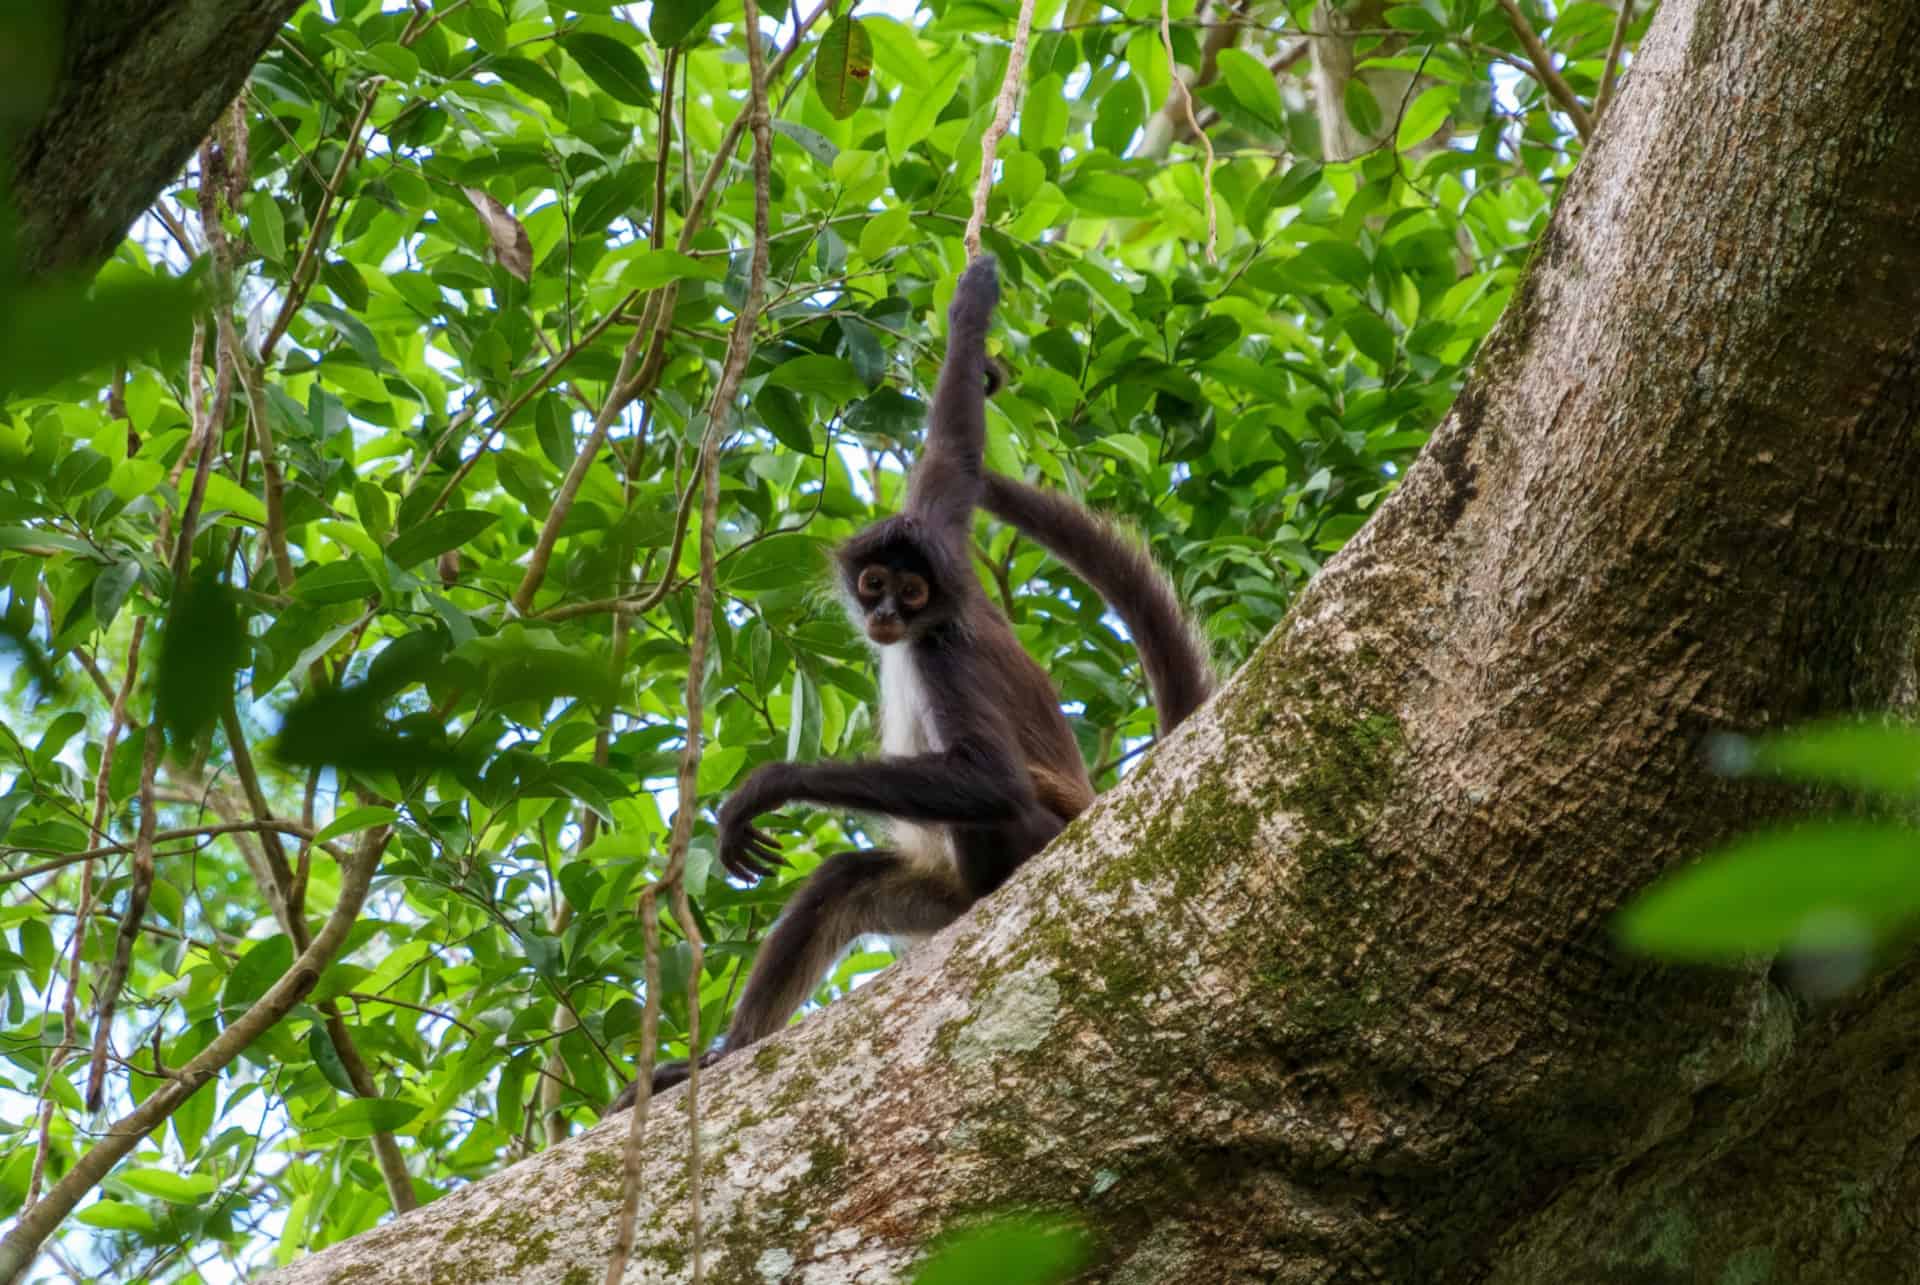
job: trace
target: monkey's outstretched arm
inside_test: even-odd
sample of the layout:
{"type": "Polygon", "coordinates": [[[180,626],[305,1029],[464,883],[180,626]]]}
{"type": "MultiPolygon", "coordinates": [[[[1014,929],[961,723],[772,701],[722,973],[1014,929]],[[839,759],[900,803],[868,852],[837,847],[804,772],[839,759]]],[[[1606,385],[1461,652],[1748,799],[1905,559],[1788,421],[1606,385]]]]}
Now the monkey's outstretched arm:
{"type": "Polygon", "coordinates": [[[1142,544],[1129,533],[1066,495],[1040,489],[993,472],[985,475],[982,506],[1049,551],[1098,593],[1120,618],[1134,642],[1147,675],[1163,736],[1184,721],[1211,694],[1216,681],[1204,644],[1186,616],[1173,585],[1142,544]]]}
{"type": "Polygon", "coordinates": [[[985,436],[985,409],[988,375],[985,341],[999,291],[996,260],[984,255],[974,260],[960,278],[950,307],[947,351],[931,407],[923,449],[910,478],[906,510],[924,520],[935,532],[964,538],[980,494],[985,436]]]}
{"type": "Polygon", "coordinates": [[[775,763],[760,766],[728,799],[720,811],[719,842],[721,862],[734,877],[757,879],[784,862],[773,839],[751,826],[756,817],[795,800],[865,812],[916,822],[955,825],[1004,824],[1040,807],[1029,774],[997,748],[962,741],[944,752],[855,762],[775,763]]]}

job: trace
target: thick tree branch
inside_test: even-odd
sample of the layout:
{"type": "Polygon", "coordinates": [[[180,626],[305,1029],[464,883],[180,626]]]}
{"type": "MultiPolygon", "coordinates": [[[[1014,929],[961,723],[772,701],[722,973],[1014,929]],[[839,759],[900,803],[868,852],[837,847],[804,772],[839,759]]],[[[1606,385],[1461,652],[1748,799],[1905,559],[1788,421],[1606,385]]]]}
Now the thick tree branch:
{"type": "Polygon", "coordinates": [[[179,172],[220,111],[238,95],[258,57],[298,5],[298,0],[154,0],[141,6],[139,21],[130,22],[121,0],[67,0],[62,71],[40,123],[16,143],[12,195],[18,206],[23,266],[31,273],[66,271],[89,273],[111,253],[135,218],[179,172]]]}

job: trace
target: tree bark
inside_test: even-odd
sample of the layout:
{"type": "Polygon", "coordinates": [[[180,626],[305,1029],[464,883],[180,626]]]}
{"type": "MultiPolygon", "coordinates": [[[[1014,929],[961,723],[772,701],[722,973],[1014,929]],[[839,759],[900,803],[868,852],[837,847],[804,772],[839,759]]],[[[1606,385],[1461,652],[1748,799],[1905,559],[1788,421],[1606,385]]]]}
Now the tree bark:
{"type": "MultiPolygon", "coordinates": [[[[1092,1279],[1126,1282],[1897,1280],[1920,1254],[1920,1063],[1907,1052],[1920,1014],[1920,964],[1905,956],[1844,1002],[1811,1012],[1750,969],[1652,967],[1614,952],[1609,914],[1651,879],[1798,797],[1712,774],[1702,749],[1711,734],[1890,704],[1911,695],[1920,535],[1920,98],[1911,84],[1920,13],[1908,0],[1668,0],[1471,382],[1405,482],[1222,693],[1003,890],[887,975],[707,1080],[709,1281],[903,1281],[933,1235],[969,1215],[1013,1203],[1077,1211],[1101,1246],[1092,1279]]],[[[281,1282],[588,1279],[613,1243],[623,1119],[290,1268],[281,1282]]],[[[668,1098],[649,1141],[635,1280],[685,1280],[682,1098],[668,1098]]]]}
{"type": "Polygon", "coordinates": [[[116,247],[134,220],[178,173],[206,134],[216,114],[239,94],[252,67],[300,0],[70,0],[65,6],[61,73],[39,122],[14,143],[12,193],[20,218],[21,265],[31,275],[68,271],[90,274],[116,247]]]}

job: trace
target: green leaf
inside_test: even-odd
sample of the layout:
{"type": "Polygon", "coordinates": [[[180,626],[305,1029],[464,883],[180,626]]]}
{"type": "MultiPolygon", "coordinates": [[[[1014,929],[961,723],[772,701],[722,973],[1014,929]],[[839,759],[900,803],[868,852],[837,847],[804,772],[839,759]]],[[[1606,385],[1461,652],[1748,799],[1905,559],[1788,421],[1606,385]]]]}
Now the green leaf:
{"type": "Polygon", "coordinates": [[[149,1233],[157,1232],[157,1227],[151,1215],[141,1206],[125,1201],[102,1199],[82,1209],[75,1215],[76,1221],[86,1225],[114,1231],[149,1233]]]}
{"type": "Polygon", "coordinates": [[[399,817],[394,809],[377,806],[359,806],[338,816],[315,835],[315,842],[325,842],[341,836],[393,822],[399,817]]]}
{"type": "Polygon", "coordinates": [[[1402,150],[1410,149],[1425,141],[1438,131],[1458,101],[1458,87],[1449,85],[1436,85],[1425,90],[1410,104],[1402,118],[1396,137],[1396,146],[1402,150]]]}
{"type": "Polygon", "coordinates": [[[646,250],[635,255],[621,272],[620,283],[625,289],[652,289],[674,280],[701,278],[719,280],[725,273],[725,260],[703,260],[669,250],[646,250]]]}
{"type": "Polygon", "coordinates": [[[1318,186],[1323,175],[1322,166],[1316,162],[1304,161],[1291,166],[1272,193],[1271,206],[1283,208],[1297,205],[1318,186]]]}
{"type": "Polygon", "coordinates": [[[990,1280],[995,1285],[1048,1285],[1065,1280],[1087,1260],[1091,1246],[1086,1232],[1066,1221],[1016,1216],[999,1219],[988,1225],[943,1238],[941,1245],[913,1276],[914,1285],[976,1285],[990,1280]]]}
{"type": "Polygon", "coordinates": [[[729,592],[745,594],[808,585],[818,578],[823,565],[819,542],[799,532],[778,533],[753,545],[724,565],[722,579],[729,592]]]}
{"type": "Polygon", "coordinates": [[[264,526],[267,518],[265,504],[261,499],[220,474],[210,472],[207,478],[205,493],[205,503],[207,511],[220,510],[230,512],[258,526],[264,526]]]}
{"type": "Polygon", "coordinates": [[[818,131],[791,121],[775,119],[773,126],[775,134],[785,137],[798,145],[830,172],[839,154],[839,150],[832,141],[818,131]]]}
{"type": "Polygon", "coordinates": [[[276,202],[270,193],[257,190],[249,194],[245,204],[249,237],[268,261],[277,262],[284,260],[286,251],[285,242],[284,219],[276,202]]]}
{"type": "Polygon", "coordinates": [[[361,56],[366,63],[379,73],[403,84],[410,84],[418,78],[420,71],[420,61],[413,51],[395,41],[383,41],[368,48],[361,56]]]}
{"type": "Polygon", "coordinates": [[[821,39],[813,70],[813,85],[824,107],[834,119],[845,120],[859,108],[867,92],[873,65],[873,44],[864,24],[849,14],[837,17],[821,39]]]}
{"type": "Polygon", "coordinates": [[[1394,332],[1380,317],[1364,309],[1356,309],[1342,317],[1341,325],[1356,348],[1365,356],[1383,368],[1392,367],[1396,355],[1396,344],[1394,332]]]}
{"type": "Polygon", "coordinates": [[[235,1020],[289,970],[294,960],[294,950],[291,940],[284,934],[276,934],[254,943],[236,963],[227,977],[222,994],[222,1007],[227,1021],[235,1020]]]}
{"type": "Polygon", "coordinates": [[[668,47],[697,43],[705,38],[717,0],[654,0],[649,17],[649,33],[657,44],[668,47]]]}
{"type": "Polygon", "coordinates": [[[309,1027],[307,1038],[308,1054],[325,1079],[343,1093],[353,1094],[355,1090],[352,1079],[331,1039],[324,1023],[316,1022],[309,1027]]]}
{"type": "Polygon", "coordinates": [[[1122,75],[1100,98],[1091,134],[1094,145],[1117,155],[1125,155],[1145,117],[1145,98],[1137,79],[1130,75],[1122,75]]]}
{"type": "Polygon", "coordinates": [[[1067,185],[1064,193],[1074,206],[1090,214],[1120,218],[1143,217],[1152,212],[1153,206],[1146,186],[1131,178],[1108,170],[1078,176],[1067,185]]]}
{"type": "Polygon", "coordinates": [[[113,1176],[113,1180],[138,1193],[176,1204],[199,1204],[218,1187],[217,1181],[212,1176],[196,1173],[183,1175],[169,1170],[154,1168],[119,1169],[113,1176]]]}
{"type": "Polygon", "coordinates": [[[192,745],[215,721],[235,690],[235,677],[247,654],[247,639],[233,592],[209,573],[201,573],[179,590],[163,629],[161,654],[155,678],[155,710],[175,745],[192,745]]]}
{"type": "Polygon", "coordinates": [[[492,72],[508,85],[545,103],[559,116],[566,116],[568,97],[565,88],[552,72],[538,63],[519,56],[501,56],[490,59],[484,69],[492,72]]]}
{"type": "Polygon", "coordinates": [[[1354,128],[1362,137],[1370,139],[1378,136],[1382,125],[1382,118],[1379,104],[1363,79],[1359,77],[1352,77],[1346,82],[1343,92],[1343,102],[1345,114],[1354,128]]]}
{"type": "Polygon", "coordinates": [[[197,281],[146,277],[108,279],[105,273],[90,287],[62,283],[9,292],[0,286],[0,397],[38,393],[71,378],[104,369],[115,361],[156,350],[168,362],[183,354],[201,301],[197,281]]]}
{"type": "Polygon", "coordinates": [[[1742,838],[1663,880],[1622,911],[1615,924],[1622,942],[1632,949],[1676,959],[1731,961],[1791,949],[1818,951],[1860,951],[1882,940],[1920,914],[1920,834],[1905,827],[1841,820],[1802,824],[1742,838]]]}
{"type": "Polygon", "coordinates": [[[419,1104],[386,1098],[362,1098],[349,1102],[330,1112],[323,1113],[306,1121],[309,1128],[327,1131],[344,1138],[366,1138],[378,1133],[390,1133],[398,1130],[419,1116],[423,1108],[419,1104]]]}
{"type": "Polygon", "coordinates": [[[874,215],[862,228],[858,241],[861,255],[871,263],[877,262],[890,250],[904,242],[910,232],[911,222],[910,212],[902,207],[890,207],[874,215]]]}
{"type": "Polygon", "coordinates": [[[318,605],[356,601],[377,595],[381,588],[357,558],[350,557],[337,562],[303,567],[298,571],[292,590],[293,595],[300,600],[318,605]]]}
{"type": "Polygon", "coordinates": [[[406,569],[442,553],[465,546],[498,520],[497,514],[483,510],[452,510],[437,515],[398,535],[386,548],[387,557],[397,566],[406,569]]]}
{"type": "Polygon", "coordinates": [[[21,956],[27,961],[36,989],[44,988],[50,977],[55,958],[55,946],[50,929],[42,920],[30,919],[22,922],[18,930],[18,940],[21,956]]]}
{"type": "Polygon", "coordinates": [[[1260,59],[1240,49],[1228,47],[1220,52],[1217,63],[1223,80],[1241,106],[1277,132],[1284,128],[1286,116],[1274,74],[1260,59]]]}
{"type": "Polygon", "coordinates": [[[972,56],[950,55],[937,62],[933,79],[924,86],[909,86],[887,114],[885,136],[888,153],[901,158],[912,147],[926,137],[954,95],[964,76],[973,66],[972,56]]]}
{"type": "Polygon", "coordinates": [[[787,361],[776,367],[768,374],[766,382],[768,386],[818,393],[837,401],[848,400],[865,392],[865,387],[850,363],[842,359],[821,354],[812,354],[787,361]]]}
{"type": "Polygon", "coordinates": [[[1399,5],[1387,9],[1383,15],[1386,25],[1402,30],[1424,34],[1444,35],[1445,29],[1437,18],[1419,5],[1399,5]]]}
{"type": "Polygon", "coordinates": [[[638,54],[624,43],[610,36],[576,31],[562,38],[561,46],[576,62],[595,85],[617,101],[631,106],[650,107],[654,101],[654,92],[647,68],[638,54]]]}
{"type": "Polygon", "coordinates": [[[1910,794],[1920,790],[1920,729],[1911,725],[1847,721],[1811,725],[1751,742],[1730,737],[1715,747],[1717,761],[1737,771],[1760,772],[1801,780],[1910,794]]]}
{"type": "Polygon", "coordinates": [[[1057,74],[1050,74],[1035,82],[1029,89],[1020,110],[1020,135],[1023,146],[1030,151],[1041,153],[1056,151],[1063,143],[1069,116],[1062,77],[1057,74]]]}

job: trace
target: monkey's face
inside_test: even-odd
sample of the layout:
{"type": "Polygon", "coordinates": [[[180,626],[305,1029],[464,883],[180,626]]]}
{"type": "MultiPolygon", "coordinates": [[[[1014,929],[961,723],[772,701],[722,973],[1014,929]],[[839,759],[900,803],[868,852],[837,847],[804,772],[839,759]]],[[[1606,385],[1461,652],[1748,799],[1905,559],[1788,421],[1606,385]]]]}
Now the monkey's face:
{"type": "Polygon", "coordinates": [[[876,560],[861,567],[854,581],[853,593],[863,618],[865,631],[870,640],[881,646],[894,645],[912,636],[929,616],[933,590],[924,571],[876,560]]]}

